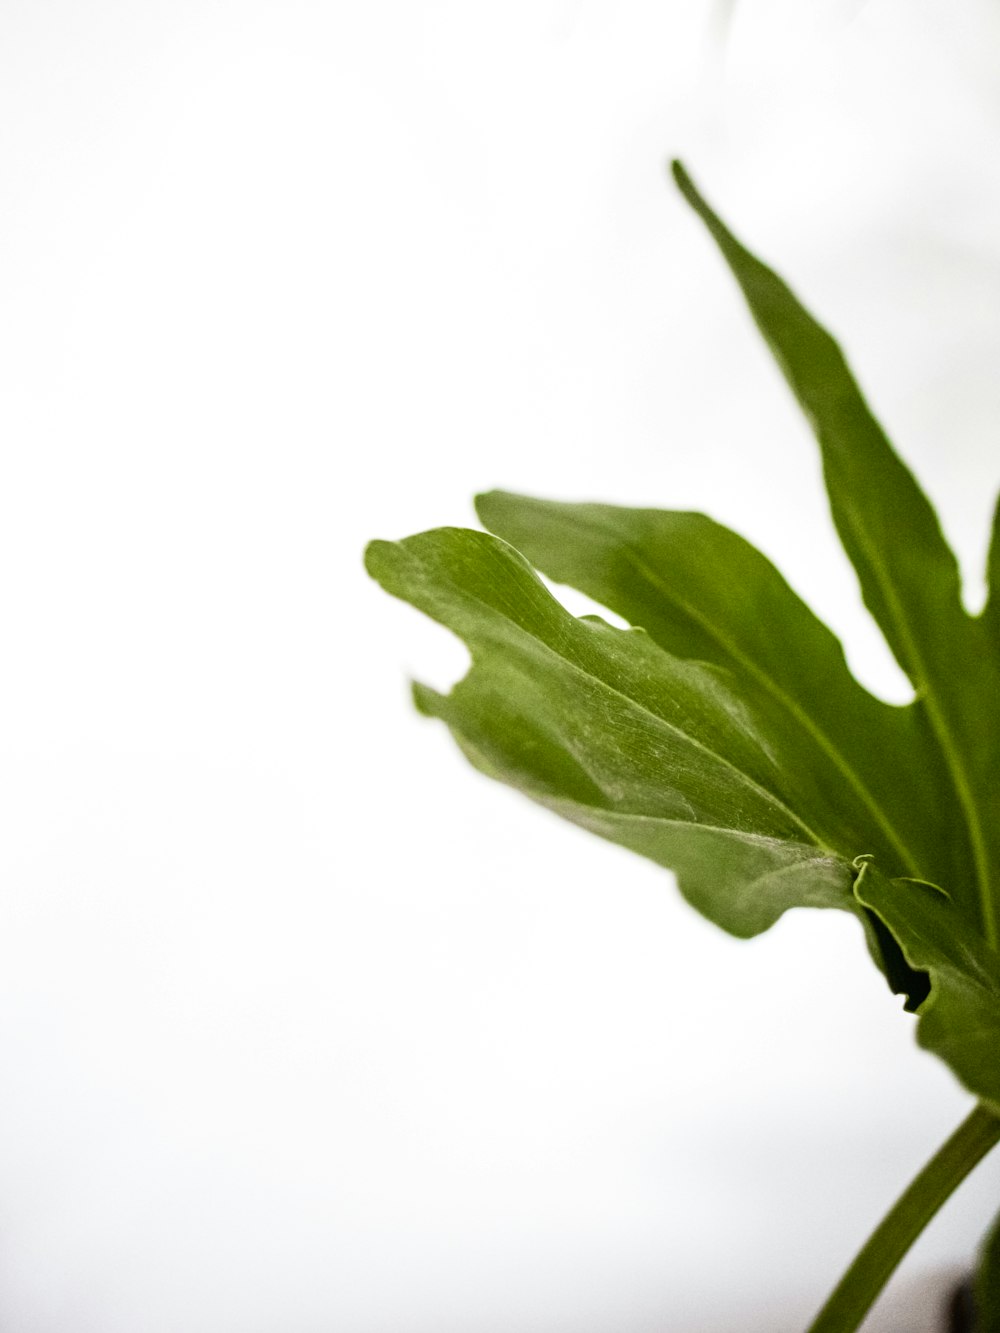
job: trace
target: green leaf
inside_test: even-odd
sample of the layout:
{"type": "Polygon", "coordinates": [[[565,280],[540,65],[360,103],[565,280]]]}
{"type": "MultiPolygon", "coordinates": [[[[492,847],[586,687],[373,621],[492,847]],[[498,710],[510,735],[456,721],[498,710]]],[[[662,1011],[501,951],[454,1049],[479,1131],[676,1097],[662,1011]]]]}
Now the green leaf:
{"type": "Polygon", "coordinates": [[[972,878],[952,880],[948,888],[969,917],[978,919],[994,944],[1000,937],[1000,659],[983,623],[967,615],[961,603],[959,571],[931,505],[895,453],[868,407],[834,339],[812,319],[784,282],[739,242],[700,195],[682,166],[675,162],[674,174],[682,193],[709,229],[739,284],[753,316],[813,428],[820,445],[833,517],[845,548],[857,572],[865,600],[899,662],[913,682],[953,788],[956,819],[951,836],[969,842],[974,869],[972,878]]]}
{"type": "Polygon", "coordinates": [[[855,910],[848,861],[831,847],[824,828],[831,815],[784,736],[772,730],[736,693],[729,673],[715,666],[684,661],[660,648],[643,630],[617,630],[597,618],[575,619],[553,598],[521,555],[493,536],[460,529],[440,529],[395,543],[374,542],[367,551],[367,568],[386,590],[410,602],[463,638],[473,655],[472,669],[447,697],[419,685],[415,695],[422,711],[444,719],[473,763],[564,817],[676,871],[681,890],[700,911],[736,935],[750,936],[766,928],[787,908],[804,904],[855,910]]]}
{"type": "Polygon", "coordinates": [[[864,597],[903,669],[918,686],[925,679],[927,653],[947,648],[943,635],[926,643],[928,622],[937,621],[944,630],[964,625],[957,563],[945,540],[933,508],[895,452],[868,407],[835,340],[807,312],[781,278],[744,247],[702,198],[680,162],[672,166],[680,191],[706,225],[740,285],[751,312],[820,442],[833,515],[844,545],[858,573],[864,597]]]}
{"type": "Polygon", "coordinates": [[[771,563],[743,538],[700,514],[545,501],[494,491],[477,498],[477,512],[486,527],[515,546],[548,577],[575,587],[647,632],[670,653],[727,667],[739,681],[741,694],[785,736],[839,821],[837,843],[851,856],[861,847],[879,856],[888,873],[950,880],[966,868],[955,862],[956,847],[945,822],[947,785],[935,771],[938,755],[922,709],[892,707],[870,696],[850,674],[839,642],[796,595],[771,563]],[[904,774],[921,774],[919,783],[899,780],[904,774]]]}
{"type": "Polygon", "coordinates": [[[970,1092],[1000,1111],[1000,958],[940,888],[916,880],[890,879],[865,858],[859,858],[855,895],[859,902],[878,916],[898,942],[910,967],[930,975],[930,993],[918,1009],[918,1041],[946,1061],[970,1092]]]}
{"type": "Polygon", "coordinates": [[[990,598],[982,617],[970,617],[962,607],[957,567],[929,503],[874,421],[833,339],[811,319],[782,281],[736,241],[677,166],[679,185],[719,243],[819,439],[834,518],[869,606],[916,689],[913,703],[897,709],[873,698],[850,676],[839,644],[763,557],[739,537],[700,515],[545,502],[498,492],[479,498],[482,522],[523,550],[551,578],[577,586],[636,626],[620,631],[596,617],[574,618],[555,600],[515,545],[483,533],[447,528],[368,548],[368,569],[389,590],[459,634],[472,652],[471,670],[448,695],[416,685],[418,708],[445,721],[474,765],[560,815],[676,871],[681,890],[702,913],[736,935],[753,936],[794,905],[837,907],[858,915],[875,960],[918,1017],[919,1040],[948,1063],[969,1089],[1000,1110],[1000,906],[1000,536],[996,530],[990,557],[990,598]]]}

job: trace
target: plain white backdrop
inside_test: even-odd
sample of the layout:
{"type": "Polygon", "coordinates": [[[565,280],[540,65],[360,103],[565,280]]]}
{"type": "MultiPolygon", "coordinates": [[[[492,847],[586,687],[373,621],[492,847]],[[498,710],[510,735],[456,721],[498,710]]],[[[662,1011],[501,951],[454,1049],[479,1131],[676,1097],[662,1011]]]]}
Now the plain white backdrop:
{"type": "MultiPolygon", "coordinates": [[[[714,252],[665,179],[667,157],[680,153],[707,194],[842,338],[879,413],[935,500],[978,600],[989,513],[1000,476],[999,12],[992,0],[738,0],[723,54],[724,4],[705,0],[439,0],[6,1],[0,16],[0,625],[0,811],[0,1328],[34,1333],[797,1333],[874,1223],[966,1109],[968,1098],[914,1040],[847,918],[793,912],[763,939],[737,944],[695,917],[664,873],[557,821],[468,770],[445,734],[409,709],[407,676],[445,685],[464,669],[462,649],[364,579],[363,542],[472,518],[470,495],[485,488],[706,510],[755,540],[843,637],[861,679],[894,700],[906,690],[864,612],[829,525],[814,448],[714,252]]],[[[897,1292],[966,1263],[998,1200],[993,1162],[948,1205],[901,1271],[897,1292]]]]}

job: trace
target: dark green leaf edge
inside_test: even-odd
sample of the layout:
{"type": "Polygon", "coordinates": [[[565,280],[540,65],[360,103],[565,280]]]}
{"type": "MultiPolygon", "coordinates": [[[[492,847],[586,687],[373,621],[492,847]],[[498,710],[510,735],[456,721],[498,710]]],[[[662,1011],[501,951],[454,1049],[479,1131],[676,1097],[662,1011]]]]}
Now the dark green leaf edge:
{"type": "Polygon", "coordinates": [[[910,967],[930,976],[929,993],[916,1010],[918,1043],[944,1060],[970,1092],[991,1105],[1000,1114],[1000,977],[1000,956],[960,914],[941,888],[921,881],[887,879],[867,855],[855,859],[854,895],[862,906],[875,913],[892,933],[910,967]]]}

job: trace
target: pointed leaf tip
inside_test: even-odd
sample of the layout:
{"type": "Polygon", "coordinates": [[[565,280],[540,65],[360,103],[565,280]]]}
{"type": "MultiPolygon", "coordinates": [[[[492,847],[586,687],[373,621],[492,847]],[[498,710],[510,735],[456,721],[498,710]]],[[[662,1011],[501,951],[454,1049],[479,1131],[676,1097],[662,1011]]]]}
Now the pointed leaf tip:
{"type": "Polygon", "coordinates": [[[704,218],[707,211],[707,206],[685,165],[679,158],[674,158],[670,164],[671,175],[678,189],[692,208],[704,218]]]}

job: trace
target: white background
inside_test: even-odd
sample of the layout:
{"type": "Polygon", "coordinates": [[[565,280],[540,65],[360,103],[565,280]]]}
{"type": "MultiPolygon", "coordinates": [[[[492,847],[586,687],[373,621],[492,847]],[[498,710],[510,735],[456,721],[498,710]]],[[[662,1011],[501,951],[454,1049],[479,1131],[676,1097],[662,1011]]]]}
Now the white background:
{"type": "MultiPolygon", "coordinates": [[[[797,1333],[873,1224],[968,1106],[946,1069],[919,1051],[848,918],[792,913],[765,938],[739,945],[695,917],[663,872],[558,822],[468,770],[441,729],[412,715],[407,674],[444,685],[462,671],[463,650],[364,578],[363,541],[472,518],[469,496],[494,484],[543,495],[705,509],[757,541],[843,637],[860,678],[892,699],[906,697],[831,534],[814,450],[716,255],[665,179],[666,158],[680,152],[712,200],[842,337],[879,412],[940,508],[976,598],[1000,459],[999,12],[993,0],[740,0],[723,58],[711,0],[211,1],[7,0],[0,12],[0,626],[0,811],[0,1328],[27,1333],[797,1333]]],[[[998,1199],[996,1162],[956,1196],[904,1266],[896,1292],[967,1263],[998,1199]]]]}

